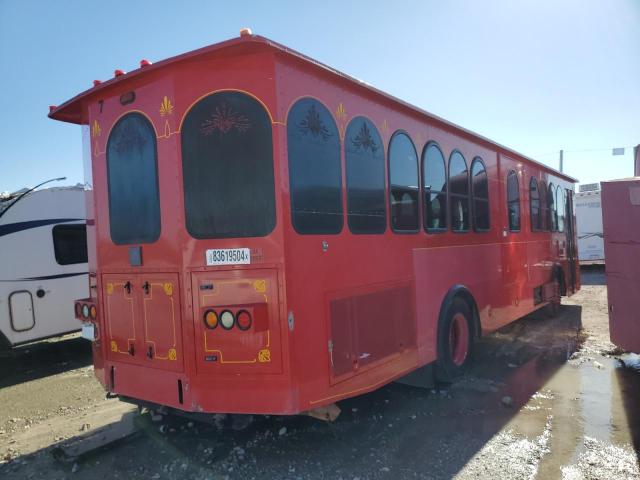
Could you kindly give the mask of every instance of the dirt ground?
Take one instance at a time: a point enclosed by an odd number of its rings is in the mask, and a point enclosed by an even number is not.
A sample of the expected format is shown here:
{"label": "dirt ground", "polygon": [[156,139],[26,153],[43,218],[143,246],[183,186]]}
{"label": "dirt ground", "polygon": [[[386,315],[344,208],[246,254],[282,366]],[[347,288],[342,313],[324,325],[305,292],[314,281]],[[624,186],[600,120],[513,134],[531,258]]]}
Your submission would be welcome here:
{"label": "dirt ground", "polygon": [[[363,480],[389,478],[456,479],[640,479],[637,452],[640,447],[640,373],[636,356],[619,352],[609,343],[606,292],[602,269],[582,270],[583,290],[563,302],[559,315],[550,319],[541,311],[488,336],[478,344],[470,371],[455,385],[424,390],[393,383],[367,395],[341,402],[342,415],[332,425],[307,417],[256,416],[243,418],[246,428],[237,430],[238,418],[220,417],[211,425],[180,418],[139,415],[132,406],[107,398],[92,374],[89,345],[79,338],[48,342],[26,349],[0,355],[0,478],[25,479],[95,478],[150,479],[317,479]],[[120,425],[132,421],[139,433],[104,449],[65,463],[53,454],[57,446],[78,443],[105,426]]]}

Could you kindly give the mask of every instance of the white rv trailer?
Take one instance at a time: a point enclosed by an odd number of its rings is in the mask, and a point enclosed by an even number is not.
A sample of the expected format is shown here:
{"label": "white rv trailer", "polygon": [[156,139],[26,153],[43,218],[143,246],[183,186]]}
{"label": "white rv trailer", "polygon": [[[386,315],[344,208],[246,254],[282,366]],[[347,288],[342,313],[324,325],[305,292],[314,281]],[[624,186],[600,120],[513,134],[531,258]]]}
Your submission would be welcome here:
{"label": "white rv trailer", "polygon": [[593,263],[603,263],[605,259],[604,254],[603,224],[602,219],[601,197],[599,183],[592,184],[580,185],[580,191],[575,196],[575,209],[577,229],[578,247],[578,254],[580,263],[584,264]]}
{"label": "white rv trailer", "polygon": [[28,192],[24,190],[4,197],[0,202],[0,346],[10,347],[79,330],[82,324],[74,316],[74,299],[88,297],[88,276],[84,190],[81,186],[50,188]]}

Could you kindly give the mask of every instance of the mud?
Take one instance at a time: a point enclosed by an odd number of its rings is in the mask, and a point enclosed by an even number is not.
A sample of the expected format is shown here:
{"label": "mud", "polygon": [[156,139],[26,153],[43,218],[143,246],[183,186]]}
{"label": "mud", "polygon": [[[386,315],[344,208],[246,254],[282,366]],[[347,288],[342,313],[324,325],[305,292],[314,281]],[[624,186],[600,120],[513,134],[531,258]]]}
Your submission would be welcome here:
{"label": "mud", "polygon": [[[453,385],[425,390],[394,384],[357,398],[341,402],[342,415],[331,425],[306,417],[263,416],[236,418],[219,416],[209,425],[185,419],[137,414],[130,406],[106,398],[92,375],[83,344],[58,346],[54,343],[35,351],[0,357],[0,454],[0,478],[88,478],[203,479],[215,478],[366,479],[388,478],[529,479],[640,479],[637,452],[640,447],[640,417],[637,400],[640,393],[640,357],[622,353],[609,342],[606,295],[602,269],[584,270],[582,291],[566,300],[555,319],[538,312],[482,339],[474,352],[474,363],[466,375]],[[123,415],[134,415],[143,434],[70,464],[57,462],[51,454],[52,448]]]}

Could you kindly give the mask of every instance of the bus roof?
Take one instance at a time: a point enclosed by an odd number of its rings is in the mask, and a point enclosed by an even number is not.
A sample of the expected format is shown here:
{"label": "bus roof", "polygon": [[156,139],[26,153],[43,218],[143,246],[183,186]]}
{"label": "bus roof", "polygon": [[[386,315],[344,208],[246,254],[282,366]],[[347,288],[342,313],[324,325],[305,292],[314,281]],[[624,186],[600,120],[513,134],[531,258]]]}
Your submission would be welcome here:
{"label": "bus roof", "polygon": [[495,149],[504,153],[516,156],[521,159],[532,163],[568,181],[576,183],[577,179],[502,145],[488,138],[471,131],[382,91],[354,77],[348,75],[274,41],[258,35],[243,34],[239,37],[201,48],[154,63],[115,77],[99,84],[77,95],[59,106],[50,107],[49,117],[56,120],[79,124],[89,123],[82,116],[82,103],[90,97],[107,90],[112,86],[139,76],[148,74],[161,68],[199,56],[214,54],[223,50],[233,49],[240,53],[261,49],[272,50],[298,59],[341,78],[411,111],[489,145]]}

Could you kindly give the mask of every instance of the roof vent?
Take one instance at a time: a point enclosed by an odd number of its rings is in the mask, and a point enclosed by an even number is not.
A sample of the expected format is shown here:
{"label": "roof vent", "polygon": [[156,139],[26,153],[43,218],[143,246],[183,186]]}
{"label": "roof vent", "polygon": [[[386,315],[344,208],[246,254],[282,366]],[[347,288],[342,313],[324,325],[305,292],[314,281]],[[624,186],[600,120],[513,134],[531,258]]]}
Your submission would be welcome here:
{"label": "roof vent", "polygon": [[58,107],[54,105],[50,105],[49,108],[49,112],[51,113]]}
{"label": "roof vent", "polygon": [[97,80],[93,80],[93,86],[95,87],[101,84],[102,82],[103,81],[99,80],[95,79]]}
{"label": "roof vent", "polygon": [[252,35],[252,31],[250,28],[246,27],[240,30],[240,36],[243,37],[251,36]]}
{"label": "roof vent", "polygon": [[114,72],[114,77],[118,77],[124,75],[126,72],[122,70],[118,69],[117,68]]}
{"label": "roof vent", "polygon": [[153,64],[151,63],[153,62],[148,61],[150,60],[142,59],[140,62],[140,66],[141,68],[146,67]]}

